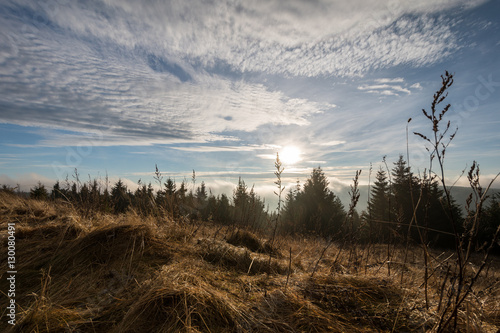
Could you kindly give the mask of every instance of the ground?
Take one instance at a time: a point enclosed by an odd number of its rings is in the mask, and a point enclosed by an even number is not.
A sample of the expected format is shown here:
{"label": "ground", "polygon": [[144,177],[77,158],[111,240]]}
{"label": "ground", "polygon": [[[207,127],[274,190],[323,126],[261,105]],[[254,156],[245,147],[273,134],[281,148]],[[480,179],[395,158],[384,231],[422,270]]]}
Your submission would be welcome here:
{"label": "ground", "polygon": [[[14,332],[417,332],[436,331],[440,321],[447,318],[446,305],[451,298],[447,286],[452,279],[454,252],[433,250],[429,253],[426,270],[421,247],[413,246],[409,248],[400,244],[366,244],[332,243],[315,236],[280,236],[271,243],[267,235],[205,222],[176,220],[164,216],[144,217],[131,212],[123,215],[96,214],[83,217],[68,203],[31,200],[0,192],[0,208],[2,247],[7,248],[9,225],[15,225],[15,297],[9,296],[8,263],[7,251],[1,250],[0,265],[2,274],[0,282],[2,317],[0,330]],[[457,330],[466,332],[497,332],[500,326],[500,260],[494,258],[481,273],[471,292],[458,309]],[[8,323],[7,308],[11,298],[16,300],[15,326]],[[468,263],[471,274],[479,267],[481,258],[479,253],[477,262]],[[453,331],[453,324],[445,330]]]}

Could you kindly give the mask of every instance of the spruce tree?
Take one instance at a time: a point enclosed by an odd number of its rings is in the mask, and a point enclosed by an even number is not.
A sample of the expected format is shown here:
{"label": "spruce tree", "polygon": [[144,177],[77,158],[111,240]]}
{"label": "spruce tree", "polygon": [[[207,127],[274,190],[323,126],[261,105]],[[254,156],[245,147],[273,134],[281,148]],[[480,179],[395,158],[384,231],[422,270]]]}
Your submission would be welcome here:
{"label": "spruce tree", "polygon": [[220,223],[226,225],[230,225],[232,221],[231,216],[231,206],[229,200],[229,199],[226,194],[221,194],[221,195],[217,197],[216,203],[214,211],[211,213],[213,217],[214,222]]}
{"label": "spruce tree", "polygon": [[[500,226],[500,193],[496,193],[492,198],[488,207],[483,213],[479,226],[477,245],[477,248],[484,250],[491,244],[492,237]],[[494,244],[494,248],[497,253],[500,252],[500,242],[497,242],[497,244]]]}
{"label": "spruce tree", "polygon": [[34,199],[43,200],[47,199],[49,195],[44,185],[40,182],[38,182],[36,186],[30,190],[30,198]]}
{"label": "spruce tree", "polygon": [[248,225],[248,217],[249,201],[249,197],[247,189],[248,189],[246,184],[240,177],[238,181],[238,185],[233,192],[233,203],[234,207],[233,214],[233,218],[235,222],[241,225]]}
{"label": "spruce tree", "polygon": [[286,197],[284,216],[287,220],[286,223],[288,227],[298,231],[307,232],[312,232],[324,235],[332,235],[338,233],[345,218],[345,213],[344,208],[340,200],[328,187],[329,183],[322,169],[319,167],[314,169],[304,185],[302,190],[295,194],[291,193]]}
{"label": "spruce tree", "polygon": [[165,190],[166,194],[171,196],[175,194],[176,190],[176,186],[175,181],[174,181],[169,177],[166,182],[165,185]]}
{"label": "spruce tree", "polygon": [[[443,247],[454,247],[453,225],[449,215],[450,208],[447,205],[447,201],[443,190],[441,189],[437,180],[429,181],[424,180],[421,185],[422,187],[422,207],[419,207],[417,214],[421,225],[424,229],[425,240],[434,246]],[[457,219],[456,229],[461,231],[462,227],[461,211],[452,196],[450,199],[452,205],[451,210]]]}
{"label": "spruce tree", "polygon": [[121,213],[125,213],[130,205],[130,197],[127,191],[126,185],[119,179],[115,184],[111,192],[111,199],[113,203],[114,213],[116,214]]}
{"label": "spruce tree", "polygon": [[406,235],[406,231],[401,228],[401,224],[413,225],[412,234],[416,237],[415,221],[412,221],[414,206],[418,199],[420,187],[418,181],[414,176],[402,155],[400,155],[398,161],[394,163],[394,167],[391,172],[392,178],[391,190],[392,194],[391,203],[391,219],[398,224],[390,226],[391,230],[396,230],[402,232]]}
{"label": "spruce tree", "polygon": [[371,190],[371,197],[368,206],[368,219],[370,227],[370,231],[375,233],[379,239],[380,242],[387,238],[390,224],[385,223],[388,222],[392,222],[391,215],[391,209],[390,186],[386,173],[381,167],[376,175],[376,179]]}
{"label": "spruce tree", "polygon": [[57,180],[55,184],[53,186],[50,197],[52,198],[50,199],[56,200],[54,199],[64,198],[65,191],[61,188],[59,180]]}

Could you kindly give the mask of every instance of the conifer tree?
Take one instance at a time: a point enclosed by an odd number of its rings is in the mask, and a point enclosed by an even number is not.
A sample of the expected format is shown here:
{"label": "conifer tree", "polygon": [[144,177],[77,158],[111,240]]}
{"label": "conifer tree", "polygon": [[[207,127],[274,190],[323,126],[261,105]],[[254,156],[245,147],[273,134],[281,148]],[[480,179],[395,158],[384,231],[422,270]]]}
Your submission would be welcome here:
{"label": "conifer tree", "polygon": [[165,185],[165,190],[166,194],[171,196],[175,194],[176,190],[176,185],[174,180],[173,180],[169,177],[166,182]]}
{"label": "conifer tree", "polygon": [[256,193],[252,185],[248,198],[248,206],[249,204],[248,215],[249,213],[248,220],[249,226],[255,230],[263,226],[263,220],[266,213],[265,210],[265,203]]}
{"label": "conifer tree", "polygon": [[198,202],[198,204],[204,204],[204,203],[207,199],[208,196],[205,183],[206,182],[202,181],[200,186],[197,188],[196,193],[196,198]]}
{"label": "conifer tree", "polygon": [[[391,192],[392,192],[391,203],[391,216],[392,222],[399,223],[399,225],[391,224],[393,225],[387,226],[393,230],[399,229],[397,230],[401,232],[405,230],[401,228],[401,224],[416,225],[412,221],[414,205],[418,198],[420,186],[417,179],[414,176],[402,155],[399,155],[398,161],[394,163],[394,166],[391,173],[392,177]],[[417,231],[414,227],[411,231]]]}
{"label": "conifer tree", "polygon": [[185,180],[183,180],[179,188],[176,192],[177,206],[179,210],[179,214],[185,215],[188,211],[188,208],[186,204],[187,199],[186,197],[187,189]]}
{"label": "conifer tree", "polygon": [[244,181],[240,177],[238,181],[238,185],[233,192],[233,201],[234,209],[233,218],[235,222],[241,225],[247,225],[248,219],[248,204],[249,198],[246,185]]}
{"label": "conifer tree", "polygon": [[127,191],[127,186],[119,179],[115,184],[111,192],[111,199],[113,203],[114,212],[115,214],[119,213],[123,213],[127,211],[127,210],[130,205],[130,197]]}
{"label": "conifer tree", "polygon": [[[345,213],[344,208],[340,200],[328,187],[329,183],[322,169],[319,167],[313,169],[310,178],[308,178],[301,191],[296,194],[291,194],[287,196],[287,200],[285,204],[285,211],[284,216],[288,219],[287,224],[288,226],[292,225],[295,230],[306,232],[313,232],[324,235],[332,235],[339,232],[345,217]],[[301,212],[295,215],[294,212]]]}
{"label": "conifer tree", "polygon": [[[479,226],[478,239],[477,244],[477,248],[483,250],[487,248],[490,244],[493,235],[494,235],[500,224],[500,193],[496,193],[492,198],[489,205],[485,210],[482,216]],[[500,242],[494,245],[497,252],[500,252]]]}
{"label": "conifer tree", "polygon": [[30,198],[34,199],[43,200],[47,199],[48,197],[48,193],[44,185],[40,182],[38,182],[36,186],[30,190]]}
{"label": "conifer tree", "polygon": [[391,220],[390,211],[389,184],[386,173],[381,167],[376,175],[376,179],[373,186],[371,190],[371,196],[370,201],[368,205],[369,213],[372,219],[376,220],[389,221]]}
{"label": "conifer tree", "polygon": [[[417,213],[421,226],[424,227],[425,240],[434,246],[445,247],[454,247],[453,227],[448,212],[452,210],[454,215],[457,219],[457,224],[456,229],[462,231],[461,223],[462,225],[461,211],[454,199],[450,196],[451,208],[447,207],[447,201],[443,190],[441,189],[437,180],[427,181],[421,180],[422,192],[422,207],[419,207]],[[416,239],[415,231],[412,236]]]}
{"label": "conifer tree", "polygon": [[54,200],[57,199],[64,198],[65,191],[61,188],[59,180],[57,180],[55,184],[53,186],[50,197]]}
{"label": "conifer tree", "polygon": [[231,206],[229,200],[229,199],[226,194],[221,194],[221,195],[217,197],[215,208],[211,213],[213,217],[214,222],[219,223],[226,225],[230,225],[232,221],[231,216]]}
{"label": "conifer tree", "polygon": [[370,230],[376,233],[381,241],[388,236],[388,224],[385,222],[391,222],[391,210],[390,185],[386,173],[381,167],[376,175],[376,179],[371,190],[371,197],[368,206],[368,221],[370,225]]}

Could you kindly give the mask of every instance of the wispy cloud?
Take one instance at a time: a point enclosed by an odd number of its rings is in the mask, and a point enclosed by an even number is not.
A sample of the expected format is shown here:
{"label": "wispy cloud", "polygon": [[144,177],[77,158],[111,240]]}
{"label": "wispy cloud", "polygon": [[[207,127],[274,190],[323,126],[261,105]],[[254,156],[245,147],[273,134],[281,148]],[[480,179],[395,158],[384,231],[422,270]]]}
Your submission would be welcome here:
{"label": "wispy cloud", "polygon": [[[202,1],[183,3],[154,1],[147,6],[137,1],[108,1],[102,2],[35,3],[28,1],[2,3],[2,39],[7,46],[1,56],[0,119],[5,122],[69,129],[78,132],[104,132],[103,145],[166,143],[193,141],[202,142],[230,139],[225,133],[235,131],[252,131],[265,124],[303,126],[309,124],[309,116],[329,110],[335,106],[287,95],[260,82],[251,82],[251,73],[257,73],[311,77],[326,75],[343,76],[361,74],[369,70],[404,64],[419,66],[435,63],[460,48],[450,20],[434,15],[442,10],[467,5],[477,5],[483,1],[448,0],[398,3],[364,1],[355,4],[351,1],[313,3],[294,1],[258,1],[235,3],[223,0],[212,5]],[[401,84],[402,78],[378,80],[377,84],[359,87],[369,92],[390,95],[411,92]],[[58,144],[60,138],[52,138],[41,143],[47,145]],[[239,80],[230,79],[222,75],[222,69]],[[71,136],[62,141],[75,142]]]}
{"label": "wispy cloud", "polygon": [[343,144],[347,143],[345,142],[347,141],[337,140],[333,140],[335,141],[320,142],[319,145],[324,146],[335,146]]}
{"label": "wispy cloud", "polygon": [[[142,146],[161,145],[172,152],[206,156],[245,152],[238,155],[250,163],[269,163],[260,159],[275,159],[274,151],[281,146],[295,145],[303,151],[303,166],[324,162],[361,164],[359,160],[379,160],[383,154],[398,154],[403,148],[400,140],[408,114],[422,107],[414,100],[428,85],[425,81],[393,68],[416,69],[441,63],[463,48],[463,40],[455,13],[482,4],[487,0],[357,1],[317,1],[275,0],[238,1],[224,0],[213,2],[198,0],[183,2],[153,0],[146,3],[129,0],[94,0],[89,2],[16,0],[1,2],[0,11],[0,122],[43,128],[34,140],[10,141],[8,148],[58,147],[63,146]],[[351,178],[347,171],[341,176]],[[337,89],[344,84],[345,90]]]}
{"label": "wispy cloud", "polygon": [[188,146],[184,147],[176,146],[171,147],[172,149],[185,151],[196,152],[247,152],[259,150],[263,150],[276,149],[276,146],[272,145],[242,145],[226,146],[222,145],[218,146],[208,146],[210,145],[202,146],[197,145],[195,146]]}
{"label": "wispy cloud", "polygon": [[403,78],[387,79],[389,78],[375,79],[375,84],[366,84],[358,86],[357,89],[363,91],[374,94],[393,96],[399,96],[401,93],[406,94],[411,94],[411,90],[418,90],[422,89],[421,85],[418,82],[408,86]]}
{"label": "wispy cloud", "polygon": [[108,1],[99,12],[89,11],[86,5],[75,5],[47,13],[51,20],[80,36],[111,40],[123,47],[140,47],[155,53],[169,55],[169,63],[186,61],[197,62],[209,67],[221,61],[240,71],[261,71],[310,76],[321,74],[355,74],[367,68],[402,63],[424,64],[433,62],[444,55],[442,51],[456,49],[457,43],[445,19],[435,20],[425,15],[460,6],[473,6],[485,1],[448,0],[411,2],[369,1],[354,2],[344,1],[314,3],[294,1],[256,1],[236,3],[229,1],[219,1],[215,5],[200,1],[194,1],[189,4],[154,2],[147,6],[135,1]]}
{"label": "wispy cloud", "polygon": [[387,83],[402,83],[404,82],[404,78],[400,77],[396,78],[384,78],[376,79],[375,82],[384,84]]}

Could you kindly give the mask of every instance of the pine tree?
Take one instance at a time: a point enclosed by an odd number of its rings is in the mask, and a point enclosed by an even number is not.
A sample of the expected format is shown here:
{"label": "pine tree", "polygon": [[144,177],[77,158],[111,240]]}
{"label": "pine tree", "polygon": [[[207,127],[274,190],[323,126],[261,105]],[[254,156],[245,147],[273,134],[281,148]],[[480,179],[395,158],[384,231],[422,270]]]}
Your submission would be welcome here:
{"label": "pine tree", "polygon": [[289,194],[285,203],[285,210],[284,215],[288,220],[287,222],[288,228],[292,227],[293,229],[304,232],[313,232],[324,235],[331,235],[339,232],[345,217],[345,213],[344,208],[340,200],[328,187],[329,183],[322,169],[319,167],[314,169],[304,185],[302,191],[295,194]]}
{"label": "pine tree", "polygon": [[255,230],[259,229],[263,225],[263,221],[266,214],[265,209],[265,202],[256,194],[254,190],[254,186],[252,186],[248,198],[248,203],[249,207],[248,212],[248,222],[249,226]]}
{"label": "pine tree", "polygon": [[371,196],[370,201],[368,205],[369,213],[372,219],[376,220],[389,221],[391,220],[390,211],[390,191],[389,184],[386,173],[382,168],[377,172],[376,179],[374,185],[371,190]]}
{"label": "pine tree", "polygon": [[34,199],[43,200],[47,199],[49,196],[47,191],[44,185],[40,182],[38,182],[36,186],[30,190],[30,198]]}
{"label": "pine tree", "polygon": [[[487,248],[490,244],[492,237],[500,226],[500,193],[496,193],[491,200],[489,205],[483,213],[479,226],[478,238],[477,243],[477,247],[483,249]],[[494,245],[496,251],[499,252],[500,250],[500,242]]]}
{"label": "pine tree", "polygon": [[392,222],[391,215],[391,211],[390,184],[389,184],[386,172],[381,168],[376,175],[376,179],[371,190],[371,197],[368,206],[368,216],[367,216],[370,227],[370,231],[378,235],[379,241],[382,241],[388,237],[388,226],[390,225],[383,222]]}
{"label": "pine tree", "polygon": [[165,183],[165,189],[162,194],[160,201],[170,214],[174,217],[179,217],[179,205],[184,202],[186,190],[184,186],[184,181],[181,187],[177,192],[175,181],[169,177]]}
{"label": "pine tree", "polygon": [[175,194],[176,190],[176,186],[175,181],[174,181],[169,177],[165,183],[165,190],[166,194],[171,196]]}
{"label": "pine tree", "polygon": [[58,179],[55,184],[53,186],[50,197],[53,200],[64,198],[64,190],[60,187],[60,183]]}
{"label": "pine tree", "polygon": [[[392,178],[391,190],[392,194],[391,201],[391,222],[400,223],[397,226],[393,224],[389,226],[393,231],[397,230],[406,236],[406,230],[402,228],[400,224],[413,225],[411,232],[414,237],[417,238],[417,231],[415,227],[415,221],[412,221],[414,206],[418,199],[420,186],[418,180],[413,175],[410,168],[407,164],[402,155],[400,155],[398,161],[394,163],[394,167],[391,172]],[[417,223],[421,223],[419,221],[417,218]]]}
{"label": "pine tree", "polygon": [[115,214],[122,213],[126,212],[130,204],[130,196],[128,192],[127,193],[127,188],[125,184],[119,179],[115,184],[111,192],[111,199],[113,204],[114,212]]}
{"label": "pine tree", "polygon": [[176,192],[176,194],[177,206],[179,210],[179,215],[185,215],[187,214],[189,209],[188,208],[186,204],[187,200],[186,196],[187,190],[186,184],[185,180],[183,180],[179,188]]}
{"label": "pine tree", "polygon": [[196,190],[195,201],[194,203],[197,216],[202,220],[207,220],[209,215],[209,212],[207,208],[207,201],[208,195],[204,181],[202,181],[200,185]]}
{"label": "pine tree", "polygon": [[301,187],[298,179],[294,188],[290,188],[288,192],[285,197],[283,210],[282,215],[282,225],[285,231],[292,233],[298,232],[297,225],[294,221],[297,220],[301,220],[301,209],[297,202],[298,197],[301,191]]}
{"label": "pine tree", "polygon": [[207,199],[208,196],[205,183],[203,180],[198,188],[197,187],[196,194],[196,198],[198,202],[199,205],[203,205]]}
{"label": "pine tree", "polygon": [[237,186],[233,192],[233,203],[234,207],[233,214],[233,218],[235,222],[241,225],[248,225],[248,220],[249,198],[247,186],[240,176]]}
{"label": "pine tree", "polygon": [[[440,187],[436,180],[428,181],[424,179],[421,183],[422,189],[422,205],[417,212],[417,218],[421,221],[421,225],[424,229],[425,240],[430,242],[430,245],[442,247],[454,247],[454,241],[452,222],[448,213],[451,209],[447,207],[447,201],[444,192]],[[462,222],[460,209],[451,196],[452,211],[457,220],[457,224],[456,229],[460,231]],[[415,231],[412,236],[416,239]],[[433,230],[427,230],[428,227]]]}
{"label": "pine tree", "polygon": [[221,194],[221,195],[217,197],[215,208],[215,209],[212,213],[213,218],[214,222],[219,223],[226,225],[230,225],[232,221],[231,216],[231,206],[229,200],[229,199],[226,194]]}
{"label": "pine tree", "polygon": [[[409,236],[414,240],[418,242],[425,241],[437,246],[446,247],[453,244],[454,240],[448,233],[453,233],[453,228],[449,215],[450,210],[447,206],[443,191],[439,186],[436,180],[431,179],[426,175],[421,179],[416,178],[412,173],[410,167],[407,166],[401,154],[392,171],[393,181],[391,188],[393,196],[391,204],[392,208],[391,215],[394,222],[402,223],[409,227],[396,229],[405,237]],[[452,210],[457,218],[457,229],[460,230],[461,219],[459,217],[461,214],[460,209],[451,197]]]}

